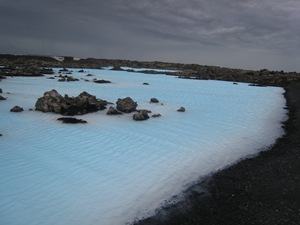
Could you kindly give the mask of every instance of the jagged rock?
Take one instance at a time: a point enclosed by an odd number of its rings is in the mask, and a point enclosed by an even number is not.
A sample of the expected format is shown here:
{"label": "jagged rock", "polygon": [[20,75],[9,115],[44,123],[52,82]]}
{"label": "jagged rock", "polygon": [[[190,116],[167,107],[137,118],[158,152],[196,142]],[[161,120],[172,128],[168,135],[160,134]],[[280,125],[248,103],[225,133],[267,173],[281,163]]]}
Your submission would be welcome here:
{"label": "jagged rock", "polygon": [[69,123],[73,124],[82,123],[87,123],[87,121],[80,119],[79,119],[72,117],[63,117],[56,119],[59,120],[63,122],[64,123]]}
{"label": "jagged rock", "polygon": [[79,115],[97,111],[105,109],[107,102],[104,100],[99,100],[94,96],[86,92],[82,92],[79,96],[71,98],[67,96],[63,97],[55,90],[53,90],[44,93],[43,97],[39,98],[35,104],[36,110],[44,112],[53,112],[58,113],[64,115]]}
{"label": "jagged rock", "polygon": [[134,120],[139,121],[150,119],[149,118],[147,110],[140,110],[140,111],[134,114],[133,117]]}
{"label": "jagged rock", "polygon": [[151,98],[150,101],[150,103],[158,103],[160,101],[156,98]]}
{"label": "jagged rock", "polygon": [[185,112],[185,108],[183,107],[181,107],[176,111],[181,112]]}
{"label": "jagged rock", "polygon": [[123,113],[121,112],[120,112],[115,108],[111,106],[110,107],[107,112],[107,115],[118,115]]}
{"label": "jagged rock", "polygon": [[85,71],[81,69],[82,70],[78,70],[78,73],[83,73]]}
{"label": "jagged rock", "polygon": [[117,103],[116,101],[117,106],[116,109],[122,112],[129,113],[137,110],[136,109],[136,108],[138,104],[131,99],[130,97],[125,97],[127,98],[119,99],[118,99]]}
{"label": "jagged rock", "polygon": [[6,98],[0,95],[0,100],[6,100]]}
{"label": "jagged rock", "polygon": [[143,85],[149,85],[149,83],[145,83],[147,82],[143,83]]}
{"label": "jagged rock", "polygon": [[94,76],[92,74],[89,74],[85,75],[89,77],[90,76]]}
{"label": "jagged rock", "polygon": [[95,79],[94,82],[97,83],[102,83],[100,84],[105,83],[111,83],[111,81],[105,80],[101,79],[103,80],[99,80]]}
{"label": "jagged rock", "polygon": [[9,111],[12,112],[21,112],[25,110],[21,107],[19,106],[15,106]]}
{"label": "jagged rock", "polygon": [[152,117],[155,118],[160,117],[162,115],[158,113],[159,114],[153,114]]}

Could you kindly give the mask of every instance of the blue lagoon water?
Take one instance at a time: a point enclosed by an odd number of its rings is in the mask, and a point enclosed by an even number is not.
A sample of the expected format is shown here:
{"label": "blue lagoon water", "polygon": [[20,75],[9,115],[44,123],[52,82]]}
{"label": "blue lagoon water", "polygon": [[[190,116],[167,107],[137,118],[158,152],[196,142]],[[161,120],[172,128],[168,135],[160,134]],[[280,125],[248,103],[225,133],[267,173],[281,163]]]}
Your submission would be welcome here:
{"label": "blue lagoon water", "polygon": [[[119,225],[129,223],[135,219],[150,214],[174,195],[178,194],[194,181],[210,173],[227,166],[242,158],[264,150],[283,134],[281,123],[286,117],[283,89],[274,87],[251,87],[246,84],[233,85],[229,82],[213,81],[185,80],[163,75],[150,75],[115,71],[86,69],[86,73],[78,73],[74,70],[73,76],[90,80],[94,78],[110,80],[112,84],[98,84],[81,80],[77,82],[60,82],[43,77],[29,78],[16,77],[2,80],[0,84],[8,100],[0,102],[0,131],[3,135],[0,139],[0,224],[11,225]],[[139,122],[132,120],[132,114],[113,116],[106,115],[106,110],[78,117],[87,120],[87,124],[66,125],[56,120],[60,115],[28,110],[34,107],[36,100],[51,89],[55,89],[63,95],[75,96],[84,91],[111,102],[116,102],[118,98],[130,97],[138,103],[138,108],[151,110],[152,114],[161,113],[161,117]],[[12,113],[8,111],[15,105],[23,107],[25,111],[21,113]],[[153,96],[160,100],[159,104],[148,103]],[[187,109],[183,114],[176,111],[182,106]],[[94,77],[85,77],[87,73],[92,73]],[[151,85],[142,85],[145,81]]]}

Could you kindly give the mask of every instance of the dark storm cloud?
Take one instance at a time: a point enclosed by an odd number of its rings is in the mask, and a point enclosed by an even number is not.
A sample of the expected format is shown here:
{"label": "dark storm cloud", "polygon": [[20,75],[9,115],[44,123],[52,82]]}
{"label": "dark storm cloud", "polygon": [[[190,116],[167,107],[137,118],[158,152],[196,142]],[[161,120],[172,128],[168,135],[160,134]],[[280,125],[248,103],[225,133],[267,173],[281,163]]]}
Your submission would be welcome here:
{"label": "dark storm cloud", "polygon": [[71,1],[15,0],[1,0],[0,5],[0,24],[1,28],[0,45],[0,51],[4,52],[53,54],[117,58],[123,58],[143,60],[156,60],[210,64],[225,66],[251,68],[262,68],[299,70],[300,29],[298,28],[300,20],[300,2],[296,0],[281,1],[277,0],[214,0],[210,1],[198,0],[166,0],[162,1],[154,0],[116,0],[92,1],[75,0]]}

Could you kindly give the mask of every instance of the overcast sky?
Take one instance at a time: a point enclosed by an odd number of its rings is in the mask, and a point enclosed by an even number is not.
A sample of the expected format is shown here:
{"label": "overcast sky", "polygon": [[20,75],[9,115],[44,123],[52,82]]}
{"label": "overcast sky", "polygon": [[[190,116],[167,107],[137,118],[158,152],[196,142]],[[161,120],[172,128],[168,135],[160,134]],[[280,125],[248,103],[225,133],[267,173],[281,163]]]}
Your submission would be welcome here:
{"label": "overcast sky", "polygon": [[271,70],[300,71],[300,0],[173,0],[0,0],[0,53],[62,55],[70,55],[78,57],[86,57],[159,61],[190,63],[250,69],[261,69],[266,68]]}

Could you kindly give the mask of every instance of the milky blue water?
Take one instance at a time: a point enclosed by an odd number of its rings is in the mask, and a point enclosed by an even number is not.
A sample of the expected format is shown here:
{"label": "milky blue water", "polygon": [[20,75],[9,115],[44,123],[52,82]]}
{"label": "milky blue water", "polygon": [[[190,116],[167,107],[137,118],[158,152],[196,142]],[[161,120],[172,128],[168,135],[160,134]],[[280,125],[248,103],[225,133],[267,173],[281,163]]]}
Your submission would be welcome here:
{"label": "milky blue water", "polygon": [[[0,86],[8,100],[0,102],[0,142],[0,224],[7,225],[120,225],[149,214],[172,196],[179,193],[194,181],[212,172],[225,167],[246,156],[256,153],[270,145],[283,134],[280,122],[286,118],[284,107],[285,101],[282,88],[270,87],[251,87],[246,84],[234,85],[230,82],[190,80],[186,80],[164,75],[150,75],[115,71],[86,69],[84,73],[77,73],[75,68],[72,76],[91,80],[95,78],[113,81],[109,84],[98,84],[81,80],[77,82],[60,82],[43,77],[29,78],[16,77],[0,81]],[[78,117],[87,120],[87,124],[66,125],[56,120],[60,115],[28,110],[34,107],[36,100],[51,89],[55,89],[63,95],[75,96],[84,91],[111,102],[115,102],[119,98],[130,96],[139,104],[138,108],[148,109],[155,113],[161,113],[161,117],[139,122],[132,120],[132,114],[116,116],[106,116],[106,110]],[[21,113],[12,113],[8,111],[15,105],[23,107],[25,111]],[[149,103],[151,97],[159,98],[159,104]],[[176,111],[182,106],[187,109],[183,114]],[[86,73],[92,73],[94,77],[86,77]],[[142,85],[145,81],[151,85]]]}

